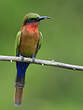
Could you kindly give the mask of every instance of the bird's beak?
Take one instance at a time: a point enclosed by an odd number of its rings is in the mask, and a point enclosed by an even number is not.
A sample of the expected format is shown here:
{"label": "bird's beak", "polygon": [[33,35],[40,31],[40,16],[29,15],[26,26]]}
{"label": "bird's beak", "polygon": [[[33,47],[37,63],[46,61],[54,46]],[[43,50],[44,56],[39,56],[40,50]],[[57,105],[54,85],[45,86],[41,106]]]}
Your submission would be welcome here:
{"label": "bird's beak", "polygon": [[40,16],[38,20],[40,21],[46,19],[51,19],[51,17],[44,16]]}

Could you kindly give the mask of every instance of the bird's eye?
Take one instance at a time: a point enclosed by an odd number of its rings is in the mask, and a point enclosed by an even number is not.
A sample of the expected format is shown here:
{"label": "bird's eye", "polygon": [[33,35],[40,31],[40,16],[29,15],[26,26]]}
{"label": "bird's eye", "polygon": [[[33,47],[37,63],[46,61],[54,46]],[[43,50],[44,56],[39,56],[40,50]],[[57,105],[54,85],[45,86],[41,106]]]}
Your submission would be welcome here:
{"label": "bird's eye", "polygon": [[30,18],[31,21],[34,21],[36,19],[34,18]]}
{"label": "bird's eye", "polygon": [[37,20],[37,18],[31,18],[27,21],[34,22],[38,21]]}
{"label": "bird's eye", "polygon": [[32,22],[38,22],[38,18],[28,18],[30,19],[26,19],[24,22],[24,26],[25,25]]}

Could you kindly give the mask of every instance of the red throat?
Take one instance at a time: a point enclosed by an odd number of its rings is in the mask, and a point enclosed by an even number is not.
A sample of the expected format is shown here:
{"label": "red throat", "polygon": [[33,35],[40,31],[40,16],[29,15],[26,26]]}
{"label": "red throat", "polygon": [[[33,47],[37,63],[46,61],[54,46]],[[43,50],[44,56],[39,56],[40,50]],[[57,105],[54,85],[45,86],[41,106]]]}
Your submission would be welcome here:
{"label": "red throat", "polygon": [[28,30],[26,31],[33,32],[37,32],[38,31],[38,27],[39,23],[32,23],[28,24],[24,27]]}

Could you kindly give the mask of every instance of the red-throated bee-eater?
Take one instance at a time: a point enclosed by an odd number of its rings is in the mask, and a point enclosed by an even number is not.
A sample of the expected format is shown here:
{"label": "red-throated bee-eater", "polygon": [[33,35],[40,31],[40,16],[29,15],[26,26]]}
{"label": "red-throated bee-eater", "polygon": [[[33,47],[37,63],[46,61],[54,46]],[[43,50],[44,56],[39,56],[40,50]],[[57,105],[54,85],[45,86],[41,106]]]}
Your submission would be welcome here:
{"label": "red-throated bee-eater", "polygon": [[[41,40],[42,36],[41,32],[38,31],[38,26],[41,20],[48,19],[50,19],[50,17],[45,16],[41,16],[35,13],[30,13],[26,15],[23,20],[22,26],[20,30],[17,34],[16,39],[16,56],[21,57],[21,56],[26,57],[36,58],[35,57],[36,55],[41,46]],[[29,63],[23,62],[16,62],[17,72],[17,74],[15,82],[15,97],[14,102],[15,100],[15,105],[17,105],[17,106],[21,104],[22,102],[22,98],[24,85],[25,83],[25,74],[27,67],[28,69]]]}

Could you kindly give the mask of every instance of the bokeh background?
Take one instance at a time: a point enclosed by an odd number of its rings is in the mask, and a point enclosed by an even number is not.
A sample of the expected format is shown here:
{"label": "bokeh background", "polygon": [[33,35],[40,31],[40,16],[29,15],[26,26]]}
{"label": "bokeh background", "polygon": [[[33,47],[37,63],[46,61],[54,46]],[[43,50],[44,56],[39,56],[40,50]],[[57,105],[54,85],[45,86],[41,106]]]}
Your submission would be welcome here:
{"label": "bokeh background", "polygon": [[[8,55],[12,56],[15,55],[15,51],[14,47],[15,43],[15,37],[21,26],[23,17],[26,13],[30,12],[34,12],[39,14],[42,15],[46,15],[54,18],[54,20],[50,20],[42,21],[39,27],[39,29],[42,33],[44,38],[43,39],[42,47],[37,56],[37,58],[44,59],[52,60],[52,59],[57,61],[66,63],[73,64],[83,65],[83,0],[0,0],[0,55]],[[14,83],[16,75],[16,68],[15,63],[8,62],[4,62],[0,61],[0,110],[32,110],[83,110],[83,72],[68,70],[63,69],[54,67],[49,67],[31,64],[26,74],[26,86],[25,84],[23,103],[21,107],[18,108],[14,106],[13,100],[14,94]]]}

